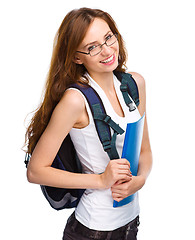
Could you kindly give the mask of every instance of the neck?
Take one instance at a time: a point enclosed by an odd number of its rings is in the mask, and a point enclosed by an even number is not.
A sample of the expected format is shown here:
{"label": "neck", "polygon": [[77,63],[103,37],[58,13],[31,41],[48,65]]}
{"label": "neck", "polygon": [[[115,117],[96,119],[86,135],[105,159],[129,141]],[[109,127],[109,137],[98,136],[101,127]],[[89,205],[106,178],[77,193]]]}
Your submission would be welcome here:
{"label": "neck", "polygon": [[113,76],[113,72],[107,72],[109,73],[93,74],[88,73],[90,74],[90,75],[93,79],[105,92],[112,91],[114,89]]}

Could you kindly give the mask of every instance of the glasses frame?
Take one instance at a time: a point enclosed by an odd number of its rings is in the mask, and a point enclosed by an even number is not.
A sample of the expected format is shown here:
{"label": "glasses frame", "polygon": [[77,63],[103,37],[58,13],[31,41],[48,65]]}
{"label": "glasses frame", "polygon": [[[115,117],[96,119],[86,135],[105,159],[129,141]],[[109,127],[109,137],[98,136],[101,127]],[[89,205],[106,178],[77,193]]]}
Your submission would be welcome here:
{"label": "glasses frame", "polygon": [[91,51],[94,49],[90,50],[88,51],[90,52],[76,51],[76,52],[87,55],[90,55],[92,57],[98,55],[100,53],[101,53],[103,45],[106,45],[107,47],[112,46],[118,39],[118,34],[116,33],[111,36],[111,37],[115,36],[116,37],[116,41],[115,40],[112,44],[108,45],[107,42],[109,39],[108,39],[103,43],[96,46],[96,47],[100,47],[101,50],[97,53],[95,55],[91,55]]}

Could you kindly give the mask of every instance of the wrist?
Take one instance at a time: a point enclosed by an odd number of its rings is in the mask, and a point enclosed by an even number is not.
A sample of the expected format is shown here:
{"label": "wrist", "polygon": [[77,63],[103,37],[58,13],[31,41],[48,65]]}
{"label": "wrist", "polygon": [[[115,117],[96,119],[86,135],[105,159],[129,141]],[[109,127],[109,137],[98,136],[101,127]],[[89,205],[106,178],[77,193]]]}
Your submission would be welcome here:
{"label": "wrist", "polygon": [[105,188],[103,182],[104,184],[104,182],[101,177],[101,174],[78,174],[79,178],[77,182],[79,183],[79,188],[84,189],[103,189]]}
{"label": "wrist", "polygon": [[111,187],[112,185],[112,183],[111,185],[107,179],[107,177],[104,171],[103,173],[99,174],[99,189],[107,189]]}
{"label": "wrist", "polygon": [[98,175],[98,185],[99,189],[106,189],[105,180],[104,182],[104,177],[103,173],[102,173]]}

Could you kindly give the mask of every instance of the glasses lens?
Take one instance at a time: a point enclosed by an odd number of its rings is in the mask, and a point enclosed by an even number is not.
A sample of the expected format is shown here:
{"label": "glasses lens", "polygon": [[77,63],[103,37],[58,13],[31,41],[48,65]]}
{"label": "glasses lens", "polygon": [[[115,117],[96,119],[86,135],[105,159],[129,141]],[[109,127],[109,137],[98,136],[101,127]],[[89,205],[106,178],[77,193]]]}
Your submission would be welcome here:
{"label": "glasses lens", "polygon": [[114,35],[112,35],[108,40],[107,38],[106,45],[109,46],[110,46],[114,44],[117,40],[116,36]]}
{"label": "glasses lens", "polygon": [[94,56],[100,53],[101,52],[101,48],[102,47],[98,46],[94,48],[90,51],[90,55],[93,56]]}

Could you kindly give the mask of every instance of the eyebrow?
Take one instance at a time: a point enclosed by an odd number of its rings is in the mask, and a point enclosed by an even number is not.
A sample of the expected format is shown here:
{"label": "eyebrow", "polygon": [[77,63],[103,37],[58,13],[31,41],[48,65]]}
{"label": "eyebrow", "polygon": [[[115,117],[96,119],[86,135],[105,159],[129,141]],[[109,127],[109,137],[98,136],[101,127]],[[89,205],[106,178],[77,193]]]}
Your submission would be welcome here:
{"label": "eyebrow", "polygon": [[[85,48],[89,45],[96,43],[98,42],[96,41],[92,42],[91,42],[85,45],[83,48]],[[112,31],[110,30],[103,36],[105,37],[111,32],[112,34]]]}

